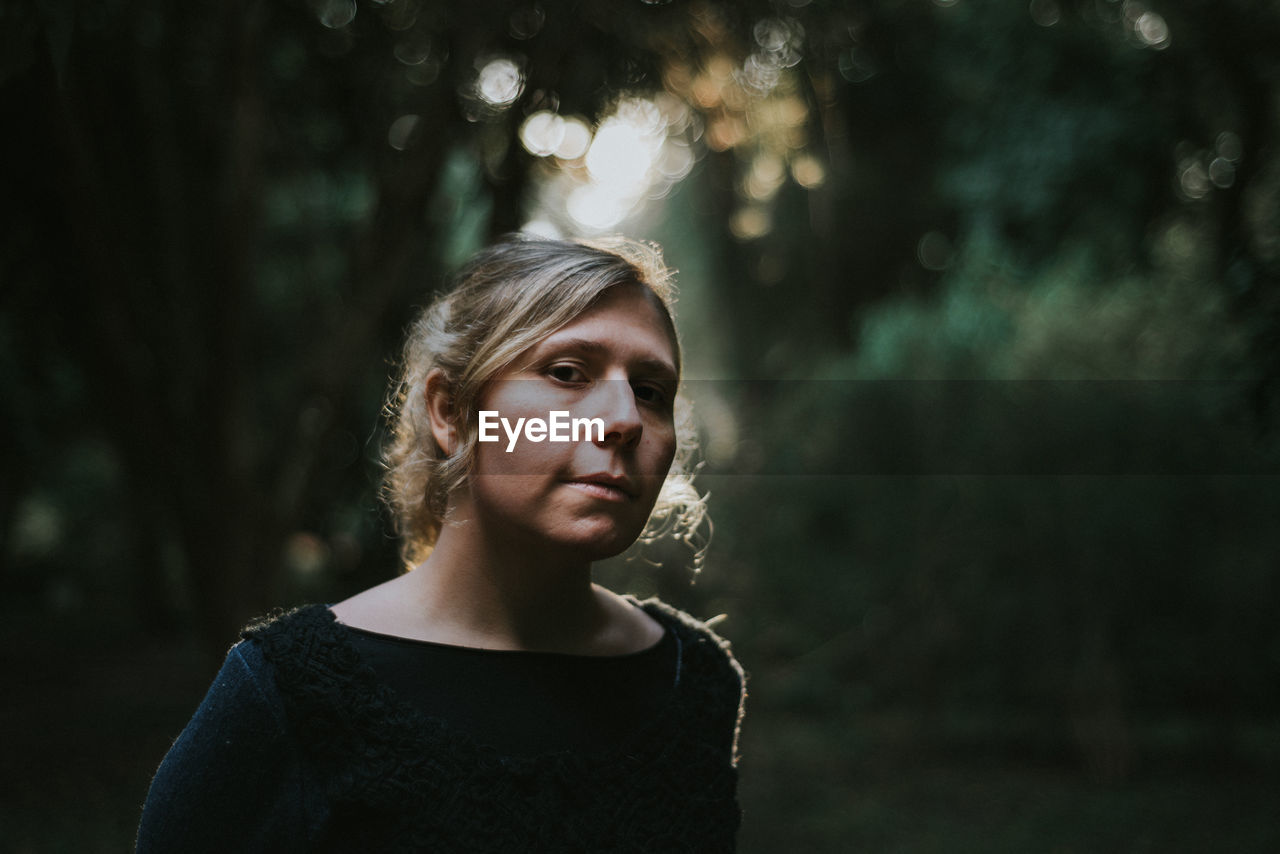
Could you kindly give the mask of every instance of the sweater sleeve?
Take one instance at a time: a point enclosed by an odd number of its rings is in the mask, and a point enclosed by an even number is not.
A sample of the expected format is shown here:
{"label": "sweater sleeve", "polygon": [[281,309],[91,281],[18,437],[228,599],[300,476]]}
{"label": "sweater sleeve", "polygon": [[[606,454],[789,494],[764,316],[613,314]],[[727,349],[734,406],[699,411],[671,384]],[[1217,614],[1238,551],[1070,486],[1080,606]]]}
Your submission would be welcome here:
{"label": "sweater sleeve", "polygon": [[152,782],[144,806],[136,844],[137,854],[167,854],[171,852],[296,852],[306,850],[308,833],[306,789],[301,765],[285,724],[282,707],[268,666],[254,643],[245,641],[233,647],[199,708],[167,753]]}
{"label": "sweater sleeve", "polygon": [[717,730],[723,734],[723,750],[731,765],[736,768],[740,759],[739,742],[747,695],[745,674],[735,658],[729,655],[729,666],[725,675],[724,701],[719,708],[719,722]]}
{"label": "sweater sleeve", "polygon": [[739,761],[739,736],[744,715],[747,696],[747,680],[743,669],[733,654],[731,644],[717,635],[704,625],[701,629],[704,635],[703,641],[708,649],[714,650],[709,659],[707,678],[710,688],[707,706],[711,725],[712,739],[717,755],[725,758],[730,766],[736,768]]}

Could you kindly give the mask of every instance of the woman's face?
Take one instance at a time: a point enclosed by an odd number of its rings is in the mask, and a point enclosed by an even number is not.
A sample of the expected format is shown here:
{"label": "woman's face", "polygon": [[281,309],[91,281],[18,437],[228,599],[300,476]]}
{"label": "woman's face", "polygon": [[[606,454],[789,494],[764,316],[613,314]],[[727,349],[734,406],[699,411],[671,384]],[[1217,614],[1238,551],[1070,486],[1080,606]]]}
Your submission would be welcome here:
{"label": "woman's face", "polygon": [[[586,561],[619,554],[638,537],[656,501],[676,450],[673,404],[678,382],[673,342],[666,322],[650,293],[639,285],[619,285],[608,290],[592,307],[521,355],[484,390],[477,409],[491,413],[489,433],[498,441],[478,442],[468,491],[472,513],[482,518],[484,529],[536,548],[567,549]],[[551,422],[553,412],[568,412],[567,419],[599,419],[601,427],[580,430],[576,441],[534,441],[522,426],[512,439],[520,418]]]}

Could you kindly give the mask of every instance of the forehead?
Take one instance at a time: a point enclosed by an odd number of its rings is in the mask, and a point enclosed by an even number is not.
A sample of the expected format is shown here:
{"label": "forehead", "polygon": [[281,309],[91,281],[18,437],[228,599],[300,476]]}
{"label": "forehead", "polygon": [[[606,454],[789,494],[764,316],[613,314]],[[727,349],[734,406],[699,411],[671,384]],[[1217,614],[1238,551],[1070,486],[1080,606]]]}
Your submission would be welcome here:
{"label": "forehead", "polygon": [[674,329],[669,316],[659,298],[643,285],[630,283],[611,287],[578,316],[545,337],[533,349],[536,354],[568,346],[600,352],[607,350],[628,356],[628,360],[650,363],[674,375],[678,373],[679,353]]}

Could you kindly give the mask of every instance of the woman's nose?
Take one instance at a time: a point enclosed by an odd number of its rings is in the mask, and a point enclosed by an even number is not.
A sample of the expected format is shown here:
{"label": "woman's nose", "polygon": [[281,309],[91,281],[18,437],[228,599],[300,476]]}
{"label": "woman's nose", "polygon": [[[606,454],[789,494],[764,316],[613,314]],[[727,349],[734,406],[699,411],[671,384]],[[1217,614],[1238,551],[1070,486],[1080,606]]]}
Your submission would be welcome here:
{"label": "woman's nose", "polygon": [[597,410],[593,415],[604,420],[603,440],[595,443],[602,446],[616,444],[626,447],[638,443],[643,429],[641,415],[636,403],[635,393],[628,380],[606,380],[598,383],[597,395],[598,399]]}

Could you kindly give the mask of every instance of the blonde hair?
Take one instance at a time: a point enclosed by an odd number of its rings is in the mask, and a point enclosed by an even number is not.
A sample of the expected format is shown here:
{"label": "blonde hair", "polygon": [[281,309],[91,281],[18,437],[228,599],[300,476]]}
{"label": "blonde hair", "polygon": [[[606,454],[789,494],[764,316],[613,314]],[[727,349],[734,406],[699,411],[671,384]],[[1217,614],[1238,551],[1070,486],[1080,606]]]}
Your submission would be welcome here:
{"label": "blonde hair", "polygon": [[[386,409],[391,435],[384,453],[384,498],[391,509],[405,564],[411,567],[427,558],[443,526],[450,494],[465,482],[473,467],[477,427],[470,416],[487,383],[509,367],[519,355],[585,311],[611,287],[639,283],[653,298],[670,332],[678,373],[681,367],[680,346],[672,316],[675,293],[673,279],[657,246],[614,237],[596,241],[561,241],[518,235],[503,239],[474,256],[454,277],[453,286],[433,301],[411,325]],[[678,394],[675,405],[677,448],[674,461],[640,540],[646,543],[667,535],[692,544],[705,516],[705,501],[692,485],[696,437],[687,400]],[[447,455],[436,441],[431,428],[425,391],[428,374],[439,368],[448,384],[458,440]],[[702,552],[695,546],[695,565]]]}

